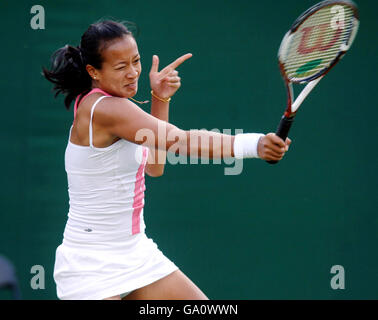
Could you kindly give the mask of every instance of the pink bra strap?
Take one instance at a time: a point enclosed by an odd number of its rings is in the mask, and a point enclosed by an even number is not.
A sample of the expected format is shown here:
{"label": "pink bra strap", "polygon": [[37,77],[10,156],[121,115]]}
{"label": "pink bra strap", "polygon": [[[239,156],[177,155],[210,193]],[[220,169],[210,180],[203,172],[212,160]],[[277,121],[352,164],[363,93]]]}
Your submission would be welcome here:
{"label": "pink bra strap", "polygon": [[[81,99],[81,101],[86,97],[91,94],[94,93],[98,92],[102,93],[106,96],[112,96],[99,88],[94,88]],[[74,118],[75,120],[76,116],[78,106],[78,102],[81,95],[80,93],[75,100],[74,109]]]}

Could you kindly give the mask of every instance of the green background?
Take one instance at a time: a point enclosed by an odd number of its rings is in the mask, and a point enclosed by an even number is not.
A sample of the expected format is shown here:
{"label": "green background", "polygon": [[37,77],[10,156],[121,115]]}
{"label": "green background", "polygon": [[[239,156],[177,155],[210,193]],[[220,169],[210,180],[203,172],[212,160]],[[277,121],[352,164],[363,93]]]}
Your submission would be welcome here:
{"label": "green background", "polygon": [[[167,165],[164,177],[147,179],[145,214],[147,233],[172,260],[212,299],[378,299],[377,132],[377,27],[378,1],[359,0],[361,22],[360,29],[352,49],[304,102],[291,131],[292,147],[280,164],[272,166],[260,160],[245,160],[242,175],[224,176],[225,165]],[[148,76],[153,54],[159,54],[161,68],[184,53],[191,52],[194,56],[179,68],[183,85],[171,101],[170,122],[183,129],[242,129],[246,132],[273,132],[285,107],[286,93],[278,70],[276,54],[282,37],[296,17],[316,2],[291,0],[209,1],[78,1],[74,0],[36,1],[4,1],[0,1],[2,39],[0,56],[1,64],[1,170],[0,252],[14,263],[24,299],[57,299],[53,273],[55,249],[61,242],[68,209],[67,180],[64,169],[64,154],[73,114],[65,110],[62,97],[54,100],[50,84],[40,74],[42,66],[48,66],[51,53],[66,44],[78,45],[82,34],[90,24],[101,18],[135,21],[140,29],[138,40],[143,68],[137,100],[150,99]],[[43,5],[46,16],[45,30],[34,30],[30,28],[31,7],[36,4]],[[345,270],[345,290],[333,290],[330,285],[332,265],[342,265]],[[44,265],[46,281],[44,290],[31,290],[32,265]],[[3,291],[0,298],[10,297]]]}

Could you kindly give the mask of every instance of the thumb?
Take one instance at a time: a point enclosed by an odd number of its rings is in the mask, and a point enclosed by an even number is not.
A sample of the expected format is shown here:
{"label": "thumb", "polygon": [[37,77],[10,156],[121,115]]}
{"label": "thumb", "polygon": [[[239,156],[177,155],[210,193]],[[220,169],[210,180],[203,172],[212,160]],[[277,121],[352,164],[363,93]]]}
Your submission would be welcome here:
{"label": "thumb", "polygon": [[153,55],[152,60],[151,73],[154,72],[158,72],[159,63],[159,59],[157,55]]}

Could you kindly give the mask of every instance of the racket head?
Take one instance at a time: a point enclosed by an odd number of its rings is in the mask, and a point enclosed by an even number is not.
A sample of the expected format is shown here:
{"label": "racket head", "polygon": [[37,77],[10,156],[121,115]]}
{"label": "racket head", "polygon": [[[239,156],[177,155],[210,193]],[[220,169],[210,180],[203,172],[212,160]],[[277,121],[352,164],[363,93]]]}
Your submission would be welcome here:
{"label": "racket head", "polygon": [[288,92],[288,108],[286,114],[290,115],[291,111],[292,97],[292,87],[291,83],[307,83],[325,75],[344,55],[349,49],[356,35],[359,25],[359,18],[358,9],[354,2],[347,0],[325,0],[311,7],[298,17],[284,37],[281,43],[278,53],[279,67],[286,84]]}

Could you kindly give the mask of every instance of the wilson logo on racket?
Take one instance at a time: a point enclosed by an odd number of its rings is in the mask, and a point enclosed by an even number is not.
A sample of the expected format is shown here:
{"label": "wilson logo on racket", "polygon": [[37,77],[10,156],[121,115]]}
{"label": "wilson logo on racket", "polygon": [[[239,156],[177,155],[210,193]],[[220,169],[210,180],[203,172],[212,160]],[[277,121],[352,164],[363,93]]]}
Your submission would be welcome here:
{"label": "wilson logo on racket", "polygon": [[[301,40],[299,45],[297,49],[299,54],[309,54],[315,51],[324,51],[328,50],[334,46],[340,38],[345,27],[345,14],[344,7],[340,5],[334,5],[329,8],[329,15],[334,14],[330,20],[320,24],[310,26],[306,26],[299,30],[302,34]],[[314,13],[319,15],[319,21],[324,20],[321,18],[327,17],[327,21],[330,17],[323,12],[319,13]],[[331,33],[328,28],[334,30],[334,35],[330,37]],[[313,45],[311,46],[307,45],[310,40]]]}
{"label": "wilson logo on racket", "polygon": [[[330,25],[329,23],[325,23],[317,26],[312,26],[304,28],[300,31],[302,32],[302,36],[301,41],[297,49],[298,53],[303,55],[305,54],[309,54],[315,51],[324,51],[328,50],[333,47],[338,40],[339,40],[342,33],[342,28],[338,28],[334,33],[333,37],[327,43],[324,38],[325,38],[326,32]],[[308,47],[308,40],[313,38],[313,34],[317,34],[317,38],[316,40],[314,45]],[[319,29],[319,32],[315,32],[314,28],[315,29]]]}

